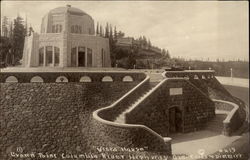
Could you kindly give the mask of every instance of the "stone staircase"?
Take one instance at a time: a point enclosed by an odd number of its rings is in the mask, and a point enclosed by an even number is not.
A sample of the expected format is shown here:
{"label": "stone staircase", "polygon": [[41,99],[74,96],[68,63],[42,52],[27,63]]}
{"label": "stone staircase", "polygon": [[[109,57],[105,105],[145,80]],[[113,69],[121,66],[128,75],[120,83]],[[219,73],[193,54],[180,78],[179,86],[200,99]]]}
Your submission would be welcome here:
{"label": "stone staircase", "polygon": [[219,133],[221,134],[223,130],[223,122],[227,116],[227,114],[216,114],[214,118],[207,123],[207,125],[205,129],[213,132]]}
{"label": "stone staircase", "polygon": [[133,110],[137,103],[139,103],[140,100],[143,99],[146,94],[154,88],[157,84],[158,83],[150,83],[150,87],[146,90],[144,91],[146,92],[142,93],[140,97],[135,101],[128,106],[126,110],[119,114],[114,121],[114,122],[119,123],[124,123],[122,124],[126,123],[125,117],[126,113],[128,113],[132,110]]}

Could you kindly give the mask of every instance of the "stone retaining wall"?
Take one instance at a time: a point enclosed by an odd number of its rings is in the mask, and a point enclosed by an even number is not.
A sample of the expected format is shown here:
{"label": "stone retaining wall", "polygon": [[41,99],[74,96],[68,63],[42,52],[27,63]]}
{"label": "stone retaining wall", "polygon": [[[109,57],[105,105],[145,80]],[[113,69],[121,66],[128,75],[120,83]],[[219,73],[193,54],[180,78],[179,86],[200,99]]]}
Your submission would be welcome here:
{"label": "stone retaining wall", "polygon": [[17,159],[9,156],[11,151],[16,152],[18,146],[24,149],[23,153],[31,152],[54,153],[58,154],[63,153],[83,153],[92,151],[93,136],[97,144],[102,141],[102,137],[96,133],[98,133],[97,126],[92,126],[92,112],[97,109],[110,104],[130,90],[138,83],[134,82],[124,83],[126,82],[105,83],[100,82],[98,83],[18,83],[0,83],[1,87],[0,96],[0,107],[1,113],[0,117],[1,128],[0,159],[8,160]]}

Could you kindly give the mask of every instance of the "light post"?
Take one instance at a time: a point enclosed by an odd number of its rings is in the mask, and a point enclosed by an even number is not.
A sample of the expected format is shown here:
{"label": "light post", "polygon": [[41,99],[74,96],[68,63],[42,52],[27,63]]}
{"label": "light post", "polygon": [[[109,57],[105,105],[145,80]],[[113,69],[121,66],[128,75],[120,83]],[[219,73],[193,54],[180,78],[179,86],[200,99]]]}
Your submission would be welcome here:
{"label": "light post", "polygon": [[233,69],[231,68],[230,67],[231,79],[233,79]]}

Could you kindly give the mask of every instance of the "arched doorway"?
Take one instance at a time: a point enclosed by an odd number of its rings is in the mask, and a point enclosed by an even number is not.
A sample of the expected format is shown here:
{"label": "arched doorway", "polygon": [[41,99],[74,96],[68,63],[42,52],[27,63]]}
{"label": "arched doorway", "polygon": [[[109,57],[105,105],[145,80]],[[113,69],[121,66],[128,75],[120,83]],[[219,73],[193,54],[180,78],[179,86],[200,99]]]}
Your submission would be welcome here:
{"label": "arched doorway", "polygon": [[174,107],[170,107],[168,111],[169,111],[169,131],[170,135],[172,133],[182,132],[183,128],[183,117],[182,112],[178,106],[172,106]]}
{"label": "arched doorway", "polygon": [[78,47],[78,66],[83,67],[85,67],[85,55],[86,57],[85,52],[85,47]]}

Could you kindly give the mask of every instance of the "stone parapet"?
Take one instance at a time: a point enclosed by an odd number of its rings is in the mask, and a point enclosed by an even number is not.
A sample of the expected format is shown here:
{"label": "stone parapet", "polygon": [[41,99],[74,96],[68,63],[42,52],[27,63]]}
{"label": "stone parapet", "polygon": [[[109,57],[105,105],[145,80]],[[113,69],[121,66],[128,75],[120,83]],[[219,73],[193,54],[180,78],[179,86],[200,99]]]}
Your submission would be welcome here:
{"label": "stone parapet", "polygon": [[40,77],[43,81],[45,83],[52,83],[56,82],[57,78],[60,77],[65,77],[68,81],[69,82],[80,82],[80,79],[85,76],[89,77],[91,80],[91,82],[101,82],[103,78],[107,76],[112,78],[113,81],[119,81],[121,82],[125,76],[129,76],[131,77],[133,81],[139,82],[146,78],[146,74],[139,72],[133,72],[113,71],[108,71],[102,72],[94,71],[86,72],[88,71],[82,72],[66,72],[63,71],[59,72],[1,72],[0,75],[0,83],[5,83],[7,78],[11,76],[16,79],[19,83],[30,83],[32,78],[36,76]]}

